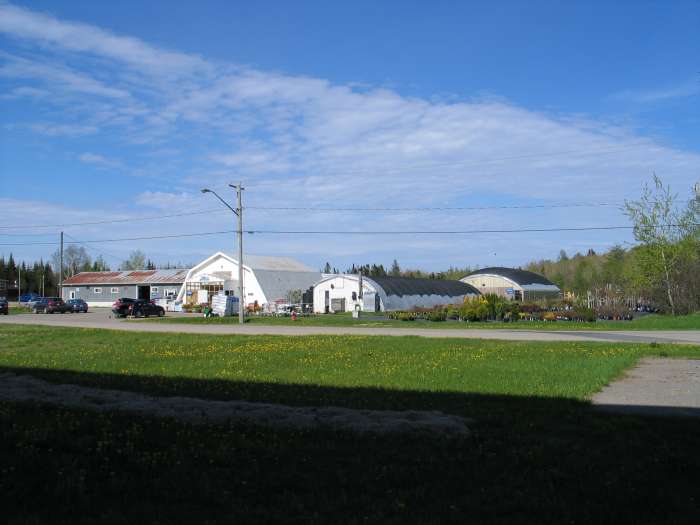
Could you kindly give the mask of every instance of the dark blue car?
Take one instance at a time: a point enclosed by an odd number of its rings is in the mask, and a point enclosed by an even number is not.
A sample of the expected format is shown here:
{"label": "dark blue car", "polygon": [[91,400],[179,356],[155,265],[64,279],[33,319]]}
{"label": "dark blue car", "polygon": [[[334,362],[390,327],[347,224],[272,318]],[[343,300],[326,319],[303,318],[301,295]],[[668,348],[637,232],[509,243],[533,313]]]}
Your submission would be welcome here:
{"label": "dark blue car", "polygon": [[86,313],[88,312],[88,304],[82,299],[68,299],[67,304],[71,307],[71,311],[75,313],[83,312]]}

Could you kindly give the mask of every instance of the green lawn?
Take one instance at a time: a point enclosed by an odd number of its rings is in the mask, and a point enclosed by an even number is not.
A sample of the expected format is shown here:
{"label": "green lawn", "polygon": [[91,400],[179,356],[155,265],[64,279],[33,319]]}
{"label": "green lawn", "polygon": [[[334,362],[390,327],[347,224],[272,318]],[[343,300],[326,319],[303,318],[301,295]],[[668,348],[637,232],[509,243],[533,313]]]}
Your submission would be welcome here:
{"label": "green lawn", "polygon": [[[442,322],[389,320],[369,314],[359,320],[354,319],[349,314],[335,314],[300,317],[294,321],[287,317],[249,317],[246,322],[254,324],[271,325],[365,327],[430,328],[465,329],[511,329],[562,330],[700,330],[700,313],[674,317],[666,315],[651,314],[631,321],[599,321],[594,323],[558,321],[554,322],[532,321],[523,321],[512,323],[490,322],[464,322],[450,321]],[[191,316],[169,317],[150,320],[154,322],[192,324],[238,324],[238,317],[220,318],[216,317],[206,318],[196,313]]]}
{"label": "green lawn", "polygon": [[32,309],[28,307],[24,306],[9,306],[8,311],[9,315],[23,314],[32,312]]}
{"label": "green lawn", "polygon": [[[77,372],[116,374],[127,387],[137,376],[239,382],[302,384],[349,388],[363,387],[418,391],[456,392],[569,398],[583,400],[644,355],[664,353],[673,356],[700,356],[697,348],[669,345],[660,350],[650,345],[564,342],[557,343],[381,337],[373,336],[320,336],[292,337],[272,336],[227,336],[183,334],[150,334],[96,330],[19,326],[2,328],[3,339],[12,341],[0,353],[0,366],[34,369],[54,369],[73,375]],[[232,397],[238,395],[233,386]]]}
{"label": "green lawn", "polygon": [[472,438],[438,439],[429,435],[372,436],[329,430],[275,430],[248,425],[195,426],[168,420],[113,413],[106,414],[0,401],[0,500],[7,523],[262,523],[426,523],[467,522],[489,523],[696,522],[700,519],[696,490],[700,459],[696,451],[700,433],[698,420],[607,415],[590,411],[585,399],[644,355],[700,358],[700,348],[677,345],[585,343],[530,343],[402,337],[275,337],[186,335],[4,325],[0,327],[0,372],[28,373],[48,380],[161,394],[274,402],[311,406],[335,405],[360,408],[438,410],[474,418]]}

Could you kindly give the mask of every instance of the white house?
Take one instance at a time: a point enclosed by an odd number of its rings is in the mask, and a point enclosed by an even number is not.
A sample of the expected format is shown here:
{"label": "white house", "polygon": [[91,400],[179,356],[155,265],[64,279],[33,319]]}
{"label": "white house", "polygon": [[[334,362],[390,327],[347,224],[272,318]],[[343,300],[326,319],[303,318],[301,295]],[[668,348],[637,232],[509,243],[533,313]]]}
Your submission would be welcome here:
{"label": "white house", "polygon": [[[255,302],[262,307],[271,306],[278,302],[285,302],[291,292],[300,290],[304,292],[320,279],[322,274],[289,257],[243,255],[243,273],[244,303],[252,306]],[[222,252],[217,252],[189,270],[179,291],[177,299],[185,303],[207,303],[212,295],[221,291],[238,297],[238,260]]]}
{"label": "white house", "polygon": [[314,313],[334,313],[354,310],[359,307],[362,311],[378,312],[383,311],[410,310],[416,307],[423,307],[427,308],[439,305],[462,303],[465,297],[480,295],[477,289],[465,283],[453,280],[419,279],[392,277],[362,277],[362,297],[360,297],[360,276],[352,274],[326,275],[313,286]]}

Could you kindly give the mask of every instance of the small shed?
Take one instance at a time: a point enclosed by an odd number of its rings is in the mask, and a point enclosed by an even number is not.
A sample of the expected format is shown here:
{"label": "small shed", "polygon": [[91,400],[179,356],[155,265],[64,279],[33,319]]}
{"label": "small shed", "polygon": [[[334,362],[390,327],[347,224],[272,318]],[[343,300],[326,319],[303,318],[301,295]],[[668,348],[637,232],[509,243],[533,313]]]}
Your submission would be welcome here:
{"label": "small shed", "polygon": [[314,313],[334,313],[350,311],[357,309],[370,312],[408,310],[418,307],[428,308],[439,305],[462,303],[466,297],[479,296],[479,291],[469,284],[454,280],[420,279],[393,277],[362,277],[362,294],[360,294],[360,276],[353,274],[338,274],[326,276],[314,285]]}
{"label": "small shed", "polygon": [[477,288],[482,294],[493,293],[511,299],[519,301],[533,301],[559,298],[561,294],[559,287],[543,276],[536,273],[519,269],[502,267],[489,267],[475,271],[460,280]]}

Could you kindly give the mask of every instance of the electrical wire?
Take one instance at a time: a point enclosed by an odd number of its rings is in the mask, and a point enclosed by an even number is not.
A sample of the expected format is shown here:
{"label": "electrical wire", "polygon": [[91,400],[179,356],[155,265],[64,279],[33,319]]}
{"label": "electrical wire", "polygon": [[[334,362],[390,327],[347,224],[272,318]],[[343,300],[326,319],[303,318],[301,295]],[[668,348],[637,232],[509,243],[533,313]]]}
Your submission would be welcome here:
{"label": "electrical wire", "polygon": [[[510,209],[547,209],[593,207],[605,207],[620,206],[620,203],[563,203],[561,204],[515,205],[456,207],[411,207],[389,208],[374,207],[360,208],[334,208],[312,207],[278,207],[256,206],[244,206],[243,210],[268,211],[299,211],[322,212],[425,212],[448,211],[476,211]],[[0,229],[28,229],[51,228],[61,228],[81,226],[100,225],[116,223],[134,222],[135,218],[126,218],[122,219],[108,219],[97,221],[57,224],[0,226]],[[215,213],[225,213],[229,210],[221,209],[214,209],[155,216],[138,217],[137,221],[153,220],[182,217]],[[9,236],[52,235],[47,233],[34,233],[20,234],[0,232],[0,235]]]}
{"label": "electrical wire", "polygon": [[123,258],[109,253],[103,250],[99,250],[96,248],[78,240],[66,233],[64,233],[64,236],[69,238],[88,249],[93,251],[93,252],[97,253],[101,256],[105,255],[121,263],[123,260]]}
{"label": "electrical wire", "polygon": [[[27,229],[50,228],[60,228],[78,226],[97,225],[114,223],[135,222],[134,216],[129,218],[108,219],[97,221],[90,221],[73,223],[55,224],[29,225],[22,225],[0,226],[0,229]],[[221,210],[215,209],[213,210],[203,210],[173,214],[159,215],[155,216],[137,217],[138,221],[153,220],[198,215],[213,213],[220,213],[228,210]]]}
{"label": "electrical wire", "polygon": [[[531,228],[460,230],[420,230],[410,231],[406,230],[390,231],[359,231],[347,230],[343,231],[337,230],[332,231],[326,230],[255,230],[247,229],[243,232],[249,235],[258,234],[301,235],[450,235],[473,234],[516,233],[567,232],[582,231],[627,230],[633,230],[634,226],[592,226],[588,227]],[[236,230],[224,230],[220,231],[180,234],[104,239],[91,239],[70,241],[66,244],[102,243],[149,240],[200,237],[236,233]],[[0,243],[0,246],[25,246],[56,245],[56,242],[31,242],[27,243]],[[671,227],[680,227],[676,224],[658,225],[658,228]],[[691,223],[695,226],[700,226],[700,223]]]}

